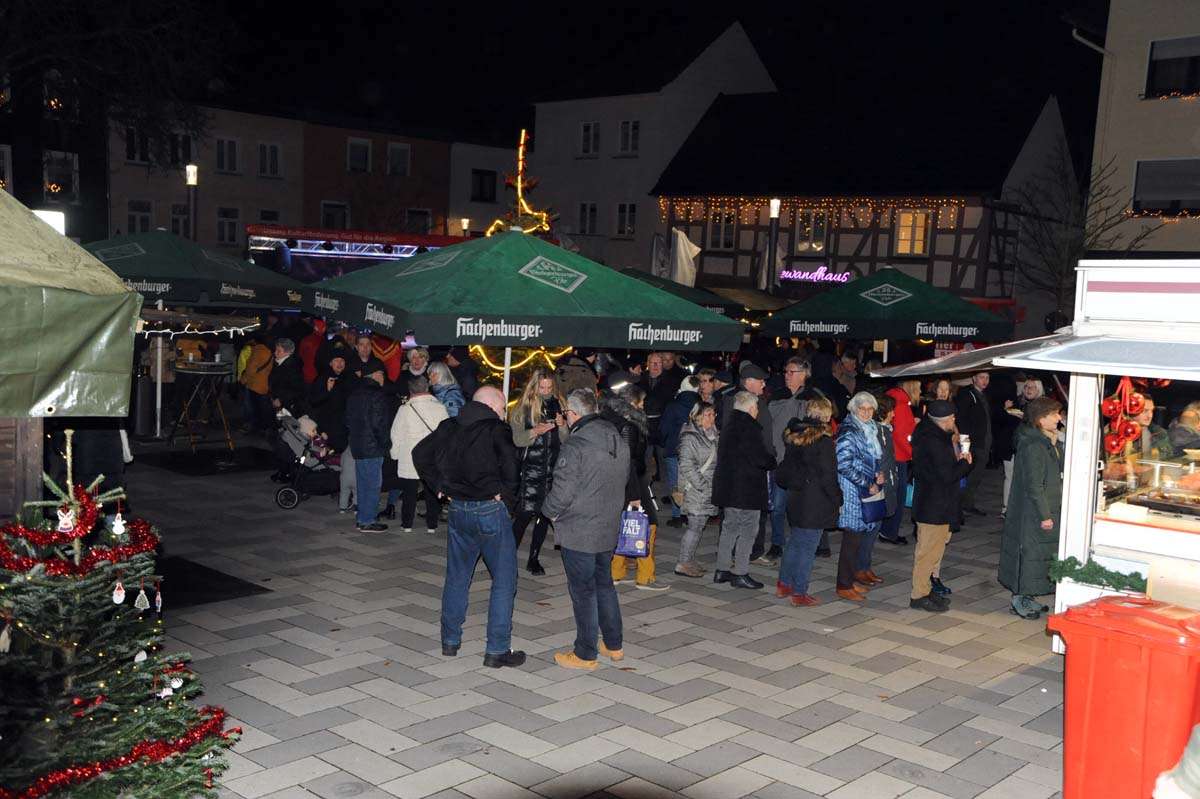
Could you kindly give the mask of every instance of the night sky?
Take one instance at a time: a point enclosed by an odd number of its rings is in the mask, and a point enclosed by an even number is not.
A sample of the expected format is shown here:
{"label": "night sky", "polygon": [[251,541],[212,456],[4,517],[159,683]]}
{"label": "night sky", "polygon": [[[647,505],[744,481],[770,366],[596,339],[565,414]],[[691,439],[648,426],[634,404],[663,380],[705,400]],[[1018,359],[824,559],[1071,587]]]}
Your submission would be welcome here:
{"label": "night sky", "polygon": [[442,2],[404,3],[367,1],[325,5],[318,13],[296,14],[299,5],[229,2],[227,19],[235,29],[224,87],[230,103],[293,111],[305,108],[366,119],[391,120],[417,131],[440,130],[466,138],[510,144],[519,126],[532,124],[534,100],[574,95],[597,72],[610,81],[639,69],[635,54],[696,37],[710,38],[737,18],[746,27],[780,90],[811,93],[816,104],[835,110],[840,102],[869,102],[877,92],[903,92],[930,108],[931,134],[950,121],[938,116],[939,98],[963,91],[991,95],[1000,114],[1008,98],[1058,94],[1076,152],[1089,152],[1102,57],[1072,40],[1069,19],[1104,30],[1107,0],[959,0],[766,3],[732,2],[711,13],[701,4],[676,3],[650,9],[649,4],[496,4],[483,14],[473,5]]}

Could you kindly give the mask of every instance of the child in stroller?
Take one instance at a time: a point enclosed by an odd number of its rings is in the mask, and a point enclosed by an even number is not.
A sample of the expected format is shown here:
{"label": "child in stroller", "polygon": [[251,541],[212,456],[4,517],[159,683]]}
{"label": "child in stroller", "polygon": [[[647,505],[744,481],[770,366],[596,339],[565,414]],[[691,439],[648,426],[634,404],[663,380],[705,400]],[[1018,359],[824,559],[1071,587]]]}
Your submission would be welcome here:
{"label": "child in stroller", "polygon": [[290,464],[287,483],[277,490],[275,496],[276,505],[284,509],[292,509],[311,495],[337,495],[340,489],[340,456],[329,449],[327,438],[318,432],[316,424],[309,416],[298,418],[285,414],[278,418],[278,435],[281,448],[286,447]]}

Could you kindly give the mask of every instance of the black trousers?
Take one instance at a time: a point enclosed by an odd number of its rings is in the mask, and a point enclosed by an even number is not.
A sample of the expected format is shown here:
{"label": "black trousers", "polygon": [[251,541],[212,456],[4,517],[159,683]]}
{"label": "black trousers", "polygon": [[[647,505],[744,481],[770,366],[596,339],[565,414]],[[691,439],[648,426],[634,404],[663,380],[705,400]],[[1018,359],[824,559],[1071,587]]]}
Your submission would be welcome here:
{"label": "black trousers", "polygon": [[530,521],[534,521],[533,533],[530,548],[530,559],[536,557],[544,544],[549,526],[549,520],[539,512],[533,511],[519,510],[514,518],[513,530],[516,547],[519,549]]}
{"label": "black trousers", "polygon": [[[412,528],[415,518],[419,491],[422,485],[420,479],[409,479],[402,478],[398,480],[401,490],[401,525],[405,528]],[[437,529],[440,508],[435,492],[425,488],[424,494],[425,516],[427,529]]]}
{"label": "black trousers", "polygon": [[852,531],[843,530],[838,565],[836,589],[850,589],[853,585],[854,566],[864,533]]}

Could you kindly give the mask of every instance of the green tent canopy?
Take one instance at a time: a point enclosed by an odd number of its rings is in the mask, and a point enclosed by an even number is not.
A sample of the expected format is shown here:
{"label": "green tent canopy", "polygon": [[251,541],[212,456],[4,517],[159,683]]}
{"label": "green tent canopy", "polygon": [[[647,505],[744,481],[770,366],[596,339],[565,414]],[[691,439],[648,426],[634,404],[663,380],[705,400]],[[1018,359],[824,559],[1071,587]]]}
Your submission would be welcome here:
{"label": "green tent canopy", "polygon": [[774,336],[805,336],[867,340],[888,339],[900,340],[927,339],[942,341],[1002,341],[1012,339],[1013,323],[970,302],[892,268],[884,268],[875,273],[824,291],[814,297],[786,307],[762,322],[762,332]]}
{"label": "green tent canopy", "polygon": [[0,329],[0,417],[95,416],[125,416],[128,406],[134,341],[142,299],[111,271],[75,243],[55,231],[7,193],[0,190]]}
{"label": "green tent canopy", "polygon": [[744,306],[706,290],[687,286],[634,268],[622,269],[623,274],[660,289],[719,314],[735,319],[745,312]]}
{"label": "green tent canopy", "polygon": [[301,306],[303,284],[230,254],[205,248],[174,234],[162,230],[130,235],[89,243],[86,248],[124,280],[128,287],[140,293],[149,301],[163,300],[168,303],[246,307],[297,308]]}
{"label": "green tent canopy", "polygon": [[707,351],[736,350],[743,334],[740,324],[531,235],[509,231],[419,255],[402,262],[390,262],[305,287],[306,309],[399,338],[410,329],[419,340],[435,344],[479,344],[508,347],[552,345]]}

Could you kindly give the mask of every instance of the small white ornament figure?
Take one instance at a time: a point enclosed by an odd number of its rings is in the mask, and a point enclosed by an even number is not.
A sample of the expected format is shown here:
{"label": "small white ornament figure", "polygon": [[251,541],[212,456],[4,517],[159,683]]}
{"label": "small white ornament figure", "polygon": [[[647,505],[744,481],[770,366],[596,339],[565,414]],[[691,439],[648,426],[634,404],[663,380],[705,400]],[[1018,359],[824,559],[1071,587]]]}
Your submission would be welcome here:
{"label": "small white ornament figure", "polygon": [[10,624],[6,623],[2,631],[0,631],[0,653],[5,653],[9,652],[11,645],[11,639]]}
{"label": "small white ornament figure", "polygon": [[114,604],[123,604],[125,597],[125,590],[119,578],[115,588],[112,597]]}
{"label": "small white ornament figure", "polygon": [[122,516],[122,514],[118,511],[112,521],[111,528],[114,535],[120,536],[126,534],[126,523]]}
{"label": "small white ornament figure", "polygon": [[61,533],[70,533],[74,531],[76,525],[75,518],[75,513],[73,509],[58,508],[57,513],[59,521],[57,531]]}
{"label": "small white ornament figure", "polygon": [[177,677],[172,679],[170,683],[170,688],[177,690],[181,688],[184,684],[183,680]]}
{"label": "small white ornament figure", "polygon": [[158,698],[164,699],[174,695],[174,691],[168,687],[163,689],[157,694]]}
{"label": "small white ornament figure", "polygon": [[150,604],[144,588],[142,588],[135,599],[134,604],[135,608],[143,611],[149,608]]}
{"label": "small white ornament figure", "polygon": [[134,662],[139,664],[143,662],[147,659],[147,654],[143,649],[136,654],[134,658]]}
{"label": "small white ornament figure", "polygon": [[155,608],[157,612],[161,614],[163,602],[162,597],[161,588],[159,587],[156,591]]}

